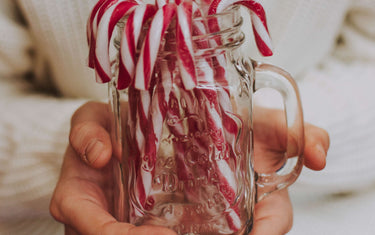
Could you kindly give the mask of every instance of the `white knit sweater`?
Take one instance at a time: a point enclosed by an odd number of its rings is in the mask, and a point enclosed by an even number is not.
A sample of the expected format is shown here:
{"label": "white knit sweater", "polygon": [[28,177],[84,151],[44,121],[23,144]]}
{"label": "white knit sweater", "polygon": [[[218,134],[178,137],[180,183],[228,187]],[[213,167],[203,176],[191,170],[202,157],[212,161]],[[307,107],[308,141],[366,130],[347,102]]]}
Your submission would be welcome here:
{"label": "white knit sweater", "polygon": [[[0,107],[1,111],[0,118],[0,234],[61,234],[63,230],[49,215],[48,208],[49,200],[58,176],[63,153],[67,144],[70,118],[75,109],[87,99],[107,97],[105,86],[95,84],[92,71],[86,67],[87,50],[85,29],[86,19],[95,0],[1,0],[0,5]],[[375,98],[373,92],[375,85],[375,0],[263,0],[268,17],[269,26],[274,46],[275,55],[267,61],[282,67],[293,74],[299,82],[306,120],[326,128],[331,136],[331,149],[328,155],[328,164],[325,171],[317,173],[305,169],[299,181],[301,187],[328,192],[334,192],[353,189],[375,181],[375,161],[373,157],[375,138],[375,124]],[[250,39],[249,56],[262,60],[255,48],[254,43]],[[52,86],[62,95],[53,96],[41,91]],[[336,44],[339,35],[341,44]]]}

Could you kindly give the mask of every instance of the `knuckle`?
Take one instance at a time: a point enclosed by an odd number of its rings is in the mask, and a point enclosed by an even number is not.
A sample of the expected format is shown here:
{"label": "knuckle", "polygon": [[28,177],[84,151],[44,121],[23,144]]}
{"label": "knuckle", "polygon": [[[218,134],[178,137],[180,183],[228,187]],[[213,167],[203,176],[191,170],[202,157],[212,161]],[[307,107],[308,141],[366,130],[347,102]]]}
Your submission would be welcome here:
{"label": "knuckle", "polygon": [[310,139],[316,142],[322,142],[323,146],[327,148],[327,150],[330,145],[330,138],[329,133],[326,129],[310,124],[309,123],[306,127],[306,131],[305,133],[310,135]]}
{"label": "knuckle", "polygon": [[54,195],[51,200],[49,207],[49,211],[51,215],[55,220],[60,222],[64,222],[64,218],[61,212],[58,201],[56,198],[56,196]]}
{"label": "knuckle", "polygon": [[115,233],[116,229],[117,222],[118,221],[112,220],[99,225],[97,229],[99,232],[100,230],[102,234],[111,234]]}
{"label": "knuckle", "polygon": [[64,223],[68,223],[69,217],[70,216],[74,214],[75,214],[75,207],[77,206],[76,202],[77,200],[78,199],[73,196],[67,194],[63,194],[57,202],[56,204],[57,214],[57,220]]}
{"label": "knuckle", "polygon": [[57,208],[56,203],[54,199],[52,199],[49,206],[49,211],[52,217],[59,221],[60,221],[59,218],[60,218],[60,214]]}
{"label": "knuckle", "polygon": [[87,124],[89,123],[82,122],[84,123],[79,123],[73,126],[72,127],[69,136],[69,140],[70,144],[77,153],[81,156],[85,155],[85,151],[87,143],[85,143],[85,138],[87,135],[90,129],[90,126]]}
{"label": "knuckle", "polygon": [[328,131],[324,129],[322,129],[323,133],[323,137],[325,144],[326,142],[327,147],[331,146],[330,145],[330,139]]}
{"label": "knuckle", "polygon": [[330,139],[328,131],[322,128],[318,127],[317,128],[317,137],[319,141],[320,142],[322,143],[324,148],[327,148],[324,150],[328,150],[328,149],[330,145]]}

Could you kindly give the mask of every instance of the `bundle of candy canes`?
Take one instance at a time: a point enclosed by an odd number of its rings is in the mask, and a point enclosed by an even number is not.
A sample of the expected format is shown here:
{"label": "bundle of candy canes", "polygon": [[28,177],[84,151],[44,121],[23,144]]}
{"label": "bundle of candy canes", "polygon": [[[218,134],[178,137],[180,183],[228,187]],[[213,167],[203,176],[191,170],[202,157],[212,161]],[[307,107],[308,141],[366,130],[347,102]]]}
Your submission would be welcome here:
{"label": "bundle of candy canes", "polygon": [[[162,126],[167,116],[171,118],[180,118],[179,107],[168,105],[172,102],[177,103],[177,97],[183,98],[186,103],[185,113],[195,113],[191,108],[197,98],[204,103],[204,116],[207,127],[213,133],[211,137],[214,146],[219,151],[232,148],[231,154],[234,155],[235,139],[241,124],[229,115],[232,111],[232,107],[229,90],[225,88],[228,82],[224,75],[219,82],[223,87],[218,89],[196,89],[198,85],[197,73],[204,79],[205,84],[213,85],[217,82],[212,74],[223,68],[220,56],[214,57],[214,63],[207,66],[198,65],[195,59],[195,51],[206,46],[194,42],[192,38],[192,29],[202,35],[212,32],[220,31],[219,23],[210,20],[208,27],[194,23],[194,17],[202,17],[221,13],[233,5],[241,5],[249,9],[256,43],[261,54],[265,56],[272,55],[271,42],[268,32],[264,9],[257,0],[204,0],[199,3],[193,0],[176,0],[172,2],[165,0],[158,0],[153,4],[147,3],[140,0],[99,0],[94,7],[89,17],[87,25],[87,35],[89,47],[88,66],[95,69],[97,83],[106,83],[114,80],[118,90],[128,89],[129,99],[128,137],[130,154],[137,157],[135,163],[136,177],[136,199],[139,205],[133,209],[135,216],[141,216],[145,210],[152,209],[155,200],[151,191],[157,153],[162,133]],[[217,160],[214,165],[219,180],[218,188],[224,199],[227,209],[227,222],[232,231],[238,231],[241,227],[241,223],[238,208],[232,206],[235,200],[235,195],[237,187],[234,173],[226,160]],[[177,60],[169,62],[160,66],[155,66],[163,38],[171,27],[174,34],[177,56]],[[122,28],[118,59],[118,73],[114,74],[110,57],[110,44],[117,24],[126,18]],[[184,178],[191,174],[190,170],[184,163],[184,146],[176,146],[176,163],[179,168],[179,177]],[[183,136],[185,126],[176,124],[172,126],[170,132],[177,136]],[[198,124],[191,121],[188,125],[188,132],[195,132]],[[194,145],[205,149],[204,142],[196,138]],[[172,89],[173,83],[181,88],[178,94]],[[179,71],[179,79],[174,78],[173,72],[177,67]],[[207,174],[207,169],[201,168],[201,174]],[[194,200],[193,193],[188,200]],[[206,4],[202,9],[198,4]],[[143,30],[147,24],[147,33]],[[217,45],[221,42],[210,42]],[[200,71],[201,66],[206,70]]]}

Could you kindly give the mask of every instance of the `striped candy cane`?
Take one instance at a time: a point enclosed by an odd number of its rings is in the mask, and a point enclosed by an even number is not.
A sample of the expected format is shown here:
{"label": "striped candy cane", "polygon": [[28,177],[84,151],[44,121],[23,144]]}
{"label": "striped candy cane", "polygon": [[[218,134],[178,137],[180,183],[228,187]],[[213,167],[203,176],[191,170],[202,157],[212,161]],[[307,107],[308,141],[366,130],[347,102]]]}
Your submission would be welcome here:
{"label": "striped candy cane", "polygon": [[[139,103],[136,110],[132,111],[136,113],[135,139],[139,153],[140,164],[137,168],[137,176],[135,190],[137,199],[142,210],[152,209],[154,200],[151,194],[152,185],[152,179],[155,170],[156,154],[161,133],[161,129],[158,129],[163,121],[165,114],[161,106],[165,104],[164,99],[158,96],[153,98],[149,91],[151,78],[148,78],[147,89],[140,89],[137,86],[137,74],[139,74],[138,69],[136,72],[134,83],[136,89],[139,89]],[[175,12],[174,5],[170,4],[158,10],[154,16],[150,26],[149,30],[143,43],[141,53],[137,63],[137,69],[144,57],[149,61],[153,59],[152,71],[149,71],[150,67],[146,66],[148,71],[148,76],[153,76],[153,68],[162,36],[167,28]],[[157,47],[150,47],[150,37],[153,44],[156,36],[157,38]],[[157,87],[158,91],[167,87]],[[162,26],[160,26],[160,19],[165,19],[165,22],[161,20]],[[149,57],[150,53],[154,55],[155,58]],[[171,80],[164,83],[172,84]],[[163,79],[167,79],[165,75]],[[146,79],[142,79],[144,83]],[[154,31],[158,32],[156,35]]]}
{"label": "striped candy cane", "polygon": [[273,54],[272,49],[272,44],[267,25],[265,12],[263,7],[258,1],[254,0],[213,0],[209,7],[208,14],[216,14],[222,12],[230,6],[235,5],[242,5],[249,9],[252,22],[253,29],[256,42],[259,50],[263,56],[270,56]]}
{"label": "striped candy cane", "polygon": [[[235,165],[236,159],[235,148],[239,127],[238,123],[234,121],[232,114],[232,105],[230,101],[230,93],[227,89],[228,83],[225,71],[226,62],[225,55],[219,55],[200,60],[198,68],[201,80],[200,82],[207,87],[211,87],[211,90],[206,90],[200,91],[203,95],[203,99],[206,99],[206,118],[207,128],[213,130],[213,133],[220,133],[216,137],[216,144],[219,151],[223,142],[226,148],[230,145],[231,149],[223,149],[224,154],[230,154]],[[219,185],[219,190],[223,197],[227,210],[226,219],[232,232],[238,231],[242,226],[238,208],[233,205],[235,198],[237,188],[234,171],[229,165],[230,159],[220,159],[215,162],[215,166]],[[220,29],[215,19],[208,21],[208,25],[204,25],[202,21],[195,21],[194,24],[195,35],[204,35],[208,32],[219,32]],[[204,49],[211,47],[215,48],[221,43],[219,37],[219,41],[212,40],[200,42],[197,46]],[[195,14],[199,17],[201,14],[198,7]],[[215,81],[221,85],[216,91]]]}
{"label": "striped candy cane", "polygon": [[148,20],[150,20],[154,15],[156,11],[155,6],[148,4],[142,4],[137,7],[129,16],[126,23],[122,34],[120,46],[119,61],[119,72],[117,85],[117,89],[121,90],[127,88],[131,83],[133,79],[134,75],[134,71],[136,60],[136,51],[140,36],[142,28]]}
{"label": "striped candy cane", "polygon": [[183,1],[177,8],[177,14],[176,37],[177,51],[178,57],[178,61],[180,73],[184,87],[187,90],[194,88],[197,84],[195,69],[194,55],[192,37],[192,3],[189,1]]}
{"label": "striped candy cane", "polygon": [[[96,74],[96,78],[98,83],[105,83],[110,81],[112,76],[111,69],[109,54],[109,50],[110,40],[115,26],[120,19],[127,14],[128,14],[134,9],[137,4],[135,2],[125,1],[120,1],[110,6],[104,13],[101,18],[98,26],[95,51],[94,58],[94,63]],[[99,10],[98,14],[101,12]]]}
{"label": "striped candy cane", "polygon": [[94,68],[94,57],[95,52],[96,38],[98,23],[99,22],[101,17],[99,19],[98,15],[99,11],[103,12],[103,9],[105,9],[111,4],[113,4],[119,0],[99,0],[94,6],[88,19],[87,26],[87,39],[89,47],[89,50],[88,65],[90,68]]}
{"label": "striped candy cane", "polygon": [[140,90],[145,90],[149,89],[150,81],[159,49],[161,41],[165,32],[169,26],[175,14],[176,10],[175,4],[170,3],[165,5],[156,12],[153,19],[144,41],[138,61],[136,66],[134,87]]}
{"label": "striped candy cane", "polygon": [[229,164],[230,163],[228,145],[223,124],[222,109],[221,111],[220,101],[216,90],[214,78],[214,67],[205,60],[200,60],[198,68],[203,68],[197,72],[201,77],[200,83],[204,83],[206,88],[200,88],[195,91],[197,97],[200,103],[204,104],[204,110],[206,129],[211,131],[210,136],[216,149],[222,154],[215,161],[214,168],[215,166],[215,177],[217,180],[219,190],[225,200],[225,204],[228,211],[227,218],[228,225],[233,232],[238,231],[241,227],[241,220],[237,209],[232,207],[235,199],[237,188],[234,172]]}

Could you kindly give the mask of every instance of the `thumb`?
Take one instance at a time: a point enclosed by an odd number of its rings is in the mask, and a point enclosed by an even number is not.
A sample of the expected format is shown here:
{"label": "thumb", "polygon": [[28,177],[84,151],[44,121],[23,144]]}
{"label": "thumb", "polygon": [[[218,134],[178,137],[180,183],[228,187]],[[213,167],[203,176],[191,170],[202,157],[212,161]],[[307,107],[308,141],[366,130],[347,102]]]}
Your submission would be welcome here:
{"label": "thumb", "polygon": [[110,158],[112,151],[111,143],[109,133],[101,126],[97,123],[93,122],[83,122],[77,124],[72,127],[69,139],[70,143],[73,148],[83,161],[93,167],[98,168],[102,167],[107,164]]}
{"label": "thumb", "polygon": [[95,168],[100,168],[107,164],[111,157],[112,153],[112,148],[111,139],[106,127],[107,127],[108,117],[108,110],[105,104],[90,102],[79,108],[72,117],[70,134],[69,138],[70,144],[75,151],[85,163]]}

